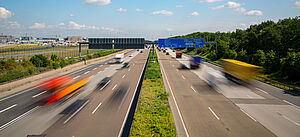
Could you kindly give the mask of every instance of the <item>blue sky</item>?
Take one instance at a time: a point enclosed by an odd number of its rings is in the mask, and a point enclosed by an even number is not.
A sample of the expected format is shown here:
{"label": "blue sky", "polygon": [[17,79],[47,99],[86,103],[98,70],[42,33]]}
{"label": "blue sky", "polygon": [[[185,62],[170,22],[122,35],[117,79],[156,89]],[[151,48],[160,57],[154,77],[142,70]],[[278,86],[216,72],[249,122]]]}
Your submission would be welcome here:
{"label": "blue sky", "polygon": [[8,34],[16,36],[20,36],[29,35],[37,37],[52,37],[59,36],[63,37],[71,35],[79,35],[89,37],[144,37],[151,40],[159,38],[186,34],[199,31],[204,32],[214,32],[219,31],[224,32],[247,28],[249,25],[259,23],[263,21],[270,20],[277,21],[285,18],[299,16],[300,10],[300,0],[207,0],[0,0],[0,33]]}

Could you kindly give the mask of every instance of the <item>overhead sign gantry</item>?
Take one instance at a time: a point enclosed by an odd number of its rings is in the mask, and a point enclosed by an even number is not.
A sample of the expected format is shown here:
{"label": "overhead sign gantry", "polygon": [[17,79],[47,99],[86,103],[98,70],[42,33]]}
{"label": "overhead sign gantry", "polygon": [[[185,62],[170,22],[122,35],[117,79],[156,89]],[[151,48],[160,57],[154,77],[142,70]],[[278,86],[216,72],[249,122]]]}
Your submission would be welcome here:
{"label": "overhead sign gantry", "polygon": [[191,48],[200,47],[204,47],[204,39],[159,39],[158,42],[159,47],[177,48]]}
{"label": "overhead sign gantry", "polygon": [[89,49],[144,49],[145,41],[145,39],[143,38],[88,38],[89,44]]}

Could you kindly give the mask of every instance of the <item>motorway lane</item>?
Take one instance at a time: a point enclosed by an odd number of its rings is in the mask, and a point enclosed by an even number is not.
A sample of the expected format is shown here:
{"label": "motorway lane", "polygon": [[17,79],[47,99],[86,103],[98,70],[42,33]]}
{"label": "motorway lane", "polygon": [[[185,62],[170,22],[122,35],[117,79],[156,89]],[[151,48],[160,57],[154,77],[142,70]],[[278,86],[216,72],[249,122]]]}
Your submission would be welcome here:
{"label": "motorway lane", "polygon": [[66,122],[69,119],[70,115],[65,115],[57,122],[46,131],[44,133],[47,137],[68,136],[90,136],[88,137],[97,136],[120,136],[122,127],[123,126],[134,95],[136,91],[140,78],[148,56],[149,50],[146,50],[145,52],[138,55],[130,61],[130,67],[121,69],[117,73],[113,75],[110,83],[102,90],[95,90],[89,97],[89,103],[76,115],[70,120]]}
{"label": "motorway lane", "polygon": [[208,86],[205,81],[202,80],[197,76],[190,71],[186,70],[177,70],[177,67],[181,65],[177,60],[170,57],[161,52],[158,52],[161,67],[167,78],[178,107],[182,117],[182,124],[186,127],[185,136],[250,136],[248,137],[257,136],[276,136],[260,124],[256,122],[244,113],[236,106],[229,100],[219,93]]}
{"label": "motorway lane", "polygon": [[[272,91],[273,87],[266,91],[256,87],[254,87],[258,84],[250,85],[239,85],[233,82],[223,78],[222,82],[216,85],[215,89],[222,94],[236,105],[247,115],[260,123],[271,131],[278,136],[292,137],[300,135],[300,109],[299,107],[273,95],[270,93],[274,93],[278,91]],[[208,72],[212,72],[217,73],[222,75],[221,68],[217,67],[205,62],[206,63],[202,64],[200,69],[196,70],[190,70],[200,78],[208,82],[212,78],[207,76]],[[187,56],[183,56],[183,58],[177,59],[181,64],[189,65],[188,58]],[[171,52],[171,56],[175,57],[175,53]],[[267,87],[272,87],[269,85],[263,84]],[[298,96],[294,96],[295,98]]]}
{"label": "motorway lane", "polygon": [[[0,99],[0,126],[0,130],[5,127],[4,125],[16,118],[29,111],[36,107],[37,105],[33,103],[32,99],[39,98],[46,95],[48,93],[43,90],[41,90],[36,86],[37,87],[32,87],[22,91],[18,92],[17,93],[7,97]],[[89,72],[98,71],[96,72],[101,71],[110,66],[110,63],[108,63],[113,61],[113,58],[112,58],[105,61],[89,65],[88,66],[76,71],[68,73],[64,76],[73,76],[74,78],[74,82],[77,82],[84,79],[85,78],[90,77],[92,73],[89,74]],[[131,51],[125,53],[127,57],[129,52],[130,53],[134,51],[135,50],[131,50]]]}

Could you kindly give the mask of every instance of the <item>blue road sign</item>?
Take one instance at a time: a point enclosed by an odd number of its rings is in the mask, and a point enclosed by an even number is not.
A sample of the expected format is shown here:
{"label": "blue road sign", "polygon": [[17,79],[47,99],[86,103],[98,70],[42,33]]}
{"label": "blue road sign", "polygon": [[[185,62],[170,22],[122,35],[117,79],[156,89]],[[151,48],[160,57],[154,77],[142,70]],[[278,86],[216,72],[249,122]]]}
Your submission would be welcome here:
{"label": "blue road sign", "polygon": [[184,44],[184,39],[160,39],[158,40],[159,46],[160,47],[168,47],[181,48],[179,47],[183,48],[185,47]]}
{"label": "blue road sign", "polygon": [[204,39],[195,39],[195,47],[204,47]]}
{"label": "blue road sign", "polygon": [[194,46],[194,39],[185,39],[185,47],[189,48],[193,48]]}

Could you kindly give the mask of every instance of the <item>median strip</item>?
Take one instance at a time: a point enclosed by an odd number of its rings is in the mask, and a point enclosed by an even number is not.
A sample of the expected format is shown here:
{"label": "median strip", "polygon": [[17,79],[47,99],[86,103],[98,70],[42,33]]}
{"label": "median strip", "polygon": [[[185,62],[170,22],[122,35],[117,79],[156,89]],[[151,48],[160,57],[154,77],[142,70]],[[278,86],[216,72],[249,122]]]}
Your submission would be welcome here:
{"label": "median strip", "polygon": [[[156,63],[148,62],[147,69],[145,74],[145,78],[143,82],[137,110],[134,116],[133,124],[132,124],[130,136],[176,136],[175,127],[172,114],[170,110],[170,107],[168,103],[168,95],[165,90],[161,72],[160,71],[160,66],[157,60],[156,53],[155,56]],[[150,53],[150,58],[152,58],[152,53]]]}

